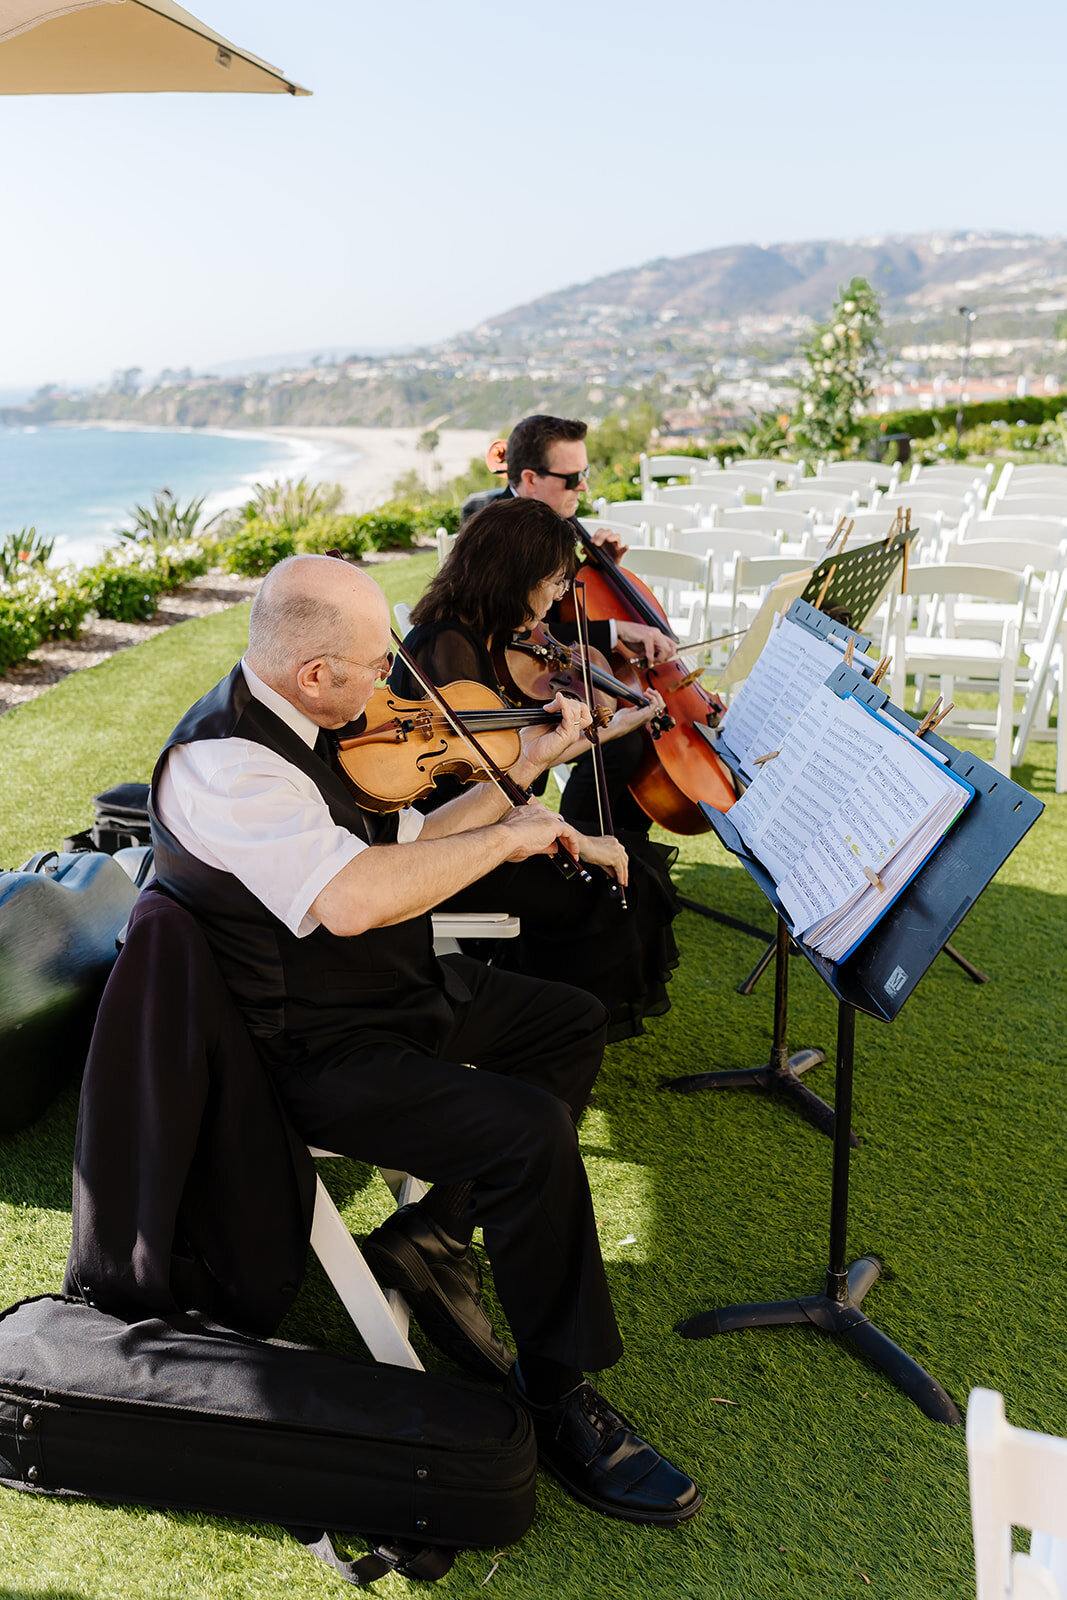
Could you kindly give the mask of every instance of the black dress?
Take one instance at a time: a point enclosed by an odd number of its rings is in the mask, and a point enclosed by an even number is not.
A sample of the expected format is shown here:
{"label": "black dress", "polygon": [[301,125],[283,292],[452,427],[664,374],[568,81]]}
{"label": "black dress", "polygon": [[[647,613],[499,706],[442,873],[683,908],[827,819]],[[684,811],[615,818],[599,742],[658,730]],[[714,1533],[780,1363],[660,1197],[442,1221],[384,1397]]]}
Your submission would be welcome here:
{"label": "black dress", "polygon": [[[447,901],[447,908],[458,911],[505,911],[520,916],[521,937],[500,943],[493,958],[498,966],[535,977],[574,983],[595,995],[610,1011],[609,1043],[642,1033],[643,1019],[669,1010],[666,985],[679,960],[671,924],[680,907],[668,873],[677,851],[636,835],[618,832],[630,861],[630,880],[626,892],[628,909],[624,911],[605,874],[594,869],[592,885],[562,876],[549,857],[536,856],[519,863],[506,863]],[[433,682],[442,687],[459,679],[475,680],[501,692],[487,647],[460,619],[449,619],[413,628],[404,644]],[[457,780],[443,780],[419,806],[424,811],[432,810],[461,791]],[[390,680],[392,688],[401,696],[417,698],[422,691],[399,661]]]}

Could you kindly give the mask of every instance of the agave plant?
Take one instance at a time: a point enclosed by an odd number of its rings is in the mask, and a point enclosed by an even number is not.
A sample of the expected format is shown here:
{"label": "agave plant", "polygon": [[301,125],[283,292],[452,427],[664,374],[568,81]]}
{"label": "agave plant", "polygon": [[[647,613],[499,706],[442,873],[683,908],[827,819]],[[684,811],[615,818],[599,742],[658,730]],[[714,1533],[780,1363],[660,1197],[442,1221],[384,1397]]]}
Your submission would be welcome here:
{"label": "agave plant", "polygon": [[125,540],[163,545],[194,539],[198,529],[205,496],[190,499],[184,507],[180,505],[171,490],[164,488],[155,494],[151,506],[136,505],[130,515],[134,527],[121,530],[120,537]]}
{"label": "agave plant", "polygon": [[14,581],[29,568],[44,571],[52,557],[55,540],[46,538],[38,534],[35,525],[6,536],[0,541],[0,576],[6,582]]}
{"label": "agave plant", "polygon": [[305,476],[295,480],[276,481],[269,484],[255,483],[252,497],[242,512],[245,521],[261,520],[274,523],[293,531],[299,530],[315,516],[331,514],[337,510],[344,492],[339,484],[320,483],[312,484]]}

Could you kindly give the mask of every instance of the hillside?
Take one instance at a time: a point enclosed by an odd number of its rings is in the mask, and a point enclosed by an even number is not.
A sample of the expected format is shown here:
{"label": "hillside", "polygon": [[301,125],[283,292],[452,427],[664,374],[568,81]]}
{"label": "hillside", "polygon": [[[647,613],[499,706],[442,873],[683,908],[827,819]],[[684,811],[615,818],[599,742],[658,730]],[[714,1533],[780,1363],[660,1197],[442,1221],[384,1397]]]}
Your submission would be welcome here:
{"label": "hillside", "polygon": [[774,405],[787,404],[797,348],[813,321],[826,317],[841,285],[857,274],[868,279],[883,298],[888,356],[903,354],[913,377],[958,370],[959,305],[966,303],[981,313],[971,374],[1045,373],[1062,361],[1057,336],[1067,305],[1067,239],[971,232],[726,247],[626,268],[514,308],[427,349],[333,357],[271,370],[251,359],[245,375],[170,373],[143,387],[126,375],[91,393],[41,393],[26,405],[0,410],[0,424],[95,419],[191,426],[323,425],[508,427],[518,415],[538,409],[595,418],[647,398],[658,409],[690,417],[701,428]]}
{"label": "hillside", "polygon": [[667,319],[692,326],[709,322],[735,323],[744,318],[824,318],[840,285],[856,275],[866,277],[881,295],[887,316],[893,320],[917,320],[955,310],[960,301],[981,299],[989,310],[1018,311],[1052,298],[1067,299],[1067,239],[990,233],[936,234],[851,240],[731,246],[673,259],[660,259],[561,290],[487,320],[478,332],[532,336],[610,309],[639,324]]}

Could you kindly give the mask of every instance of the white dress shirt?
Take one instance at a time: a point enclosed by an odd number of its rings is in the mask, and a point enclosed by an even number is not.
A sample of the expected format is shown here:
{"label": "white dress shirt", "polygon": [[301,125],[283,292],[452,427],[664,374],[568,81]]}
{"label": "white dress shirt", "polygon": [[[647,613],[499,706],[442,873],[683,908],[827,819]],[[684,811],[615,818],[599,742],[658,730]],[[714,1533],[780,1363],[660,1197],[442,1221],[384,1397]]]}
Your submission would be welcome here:
{"label": "white dress shirt", "polygon": [[[158,784],[157,805],[161,819],[182,846],[204,864],[235,875],[296,937],[305,937],[319,925],[309,908],[322,889],[362,850],[369,848],[365,841],[335,823],[319,790],[304,772],[264,745],[237,736],[218,740],[202,740],[173,747]],[[319,732],[318,726],[268,685],[242,659],[241,668],[250,691],[312,748]],[[398,844],[416,840],[424,823],[422,814],[410,808],[399,812]]]}

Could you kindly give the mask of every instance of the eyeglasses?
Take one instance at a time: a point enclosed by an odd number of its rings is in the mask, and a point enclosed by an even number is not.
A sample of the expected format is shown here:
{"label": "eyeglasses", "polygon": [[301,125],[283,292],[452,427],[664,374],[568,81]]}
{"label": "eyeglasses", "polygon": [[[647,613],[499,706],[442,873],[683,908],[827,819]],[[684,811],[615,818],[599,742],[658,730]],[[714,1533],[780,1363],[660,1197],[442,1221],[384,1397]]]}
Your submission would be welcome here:
{"label": "eyeglasses", "polygon": [[394,651],[389,651],[375,663],[366,663],[345,657],[335,658],[348,661],[374,674],[376,679],[386,679],[391,672],[395,658]]}
{"label": "eyeglasses", "polygon": [[556,472],[549,469],[539,469],[537,476],[551,476],[560,480],[566,490],[571,491],[577,489],[582,482],[587,482],[590,469],[588,465],[579,471],[567,473]]}
{"label": "eyeglasses", "polygon": [[[394,652],[388,651],[374,663],[367,663],[341,655],[330,653],[324,659],[332,660],[345,661],[358,666],[374,674],[376,679],[386,679],[391,672],[395,658]],[[307,666],[311,661],[324,658],[314,657],[302,664]]]}
{"label": "eyeglasses", "polygon": [[562,598],[570,591],[572,584],[572,580],[568,578],[562,578],[554,581],[554,586],[559,597]]}

